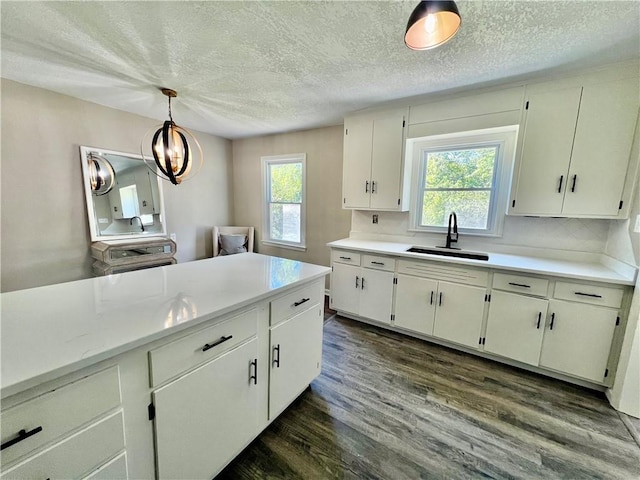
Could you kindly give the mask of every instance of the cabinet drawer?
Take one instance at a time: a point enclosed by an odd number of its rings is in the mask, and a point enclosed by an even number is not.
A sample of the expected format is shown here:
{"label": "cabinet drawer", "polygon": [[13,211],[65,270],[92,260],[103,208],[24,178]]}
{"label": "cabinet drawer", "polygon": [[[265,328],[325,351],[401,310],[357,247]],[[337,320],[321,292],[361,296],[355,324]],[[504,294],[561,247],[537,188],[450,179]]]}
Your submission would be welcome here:
{"label": "cabinet drawer", "polygon": [[496,289],[543,297],[547,295],[548,290],[549,280],[540,278],[508,274],[496,273],[493,279],[493,288]]}
{"label": "cabinet drawer", "polygon": [[16,479],[49,478],[60,478],[65,479],[78,478],[90,472],[123,449],[125,445],[123,419],[122,411],[118,411],[110,416],[88,427],[8,470],[4,471],[0,477],[1,480]]}
{"label": "cabinet drawer", "polygon": [[128,473],[126,459],[126,452],[123,453],[98,468],[82,480],[124,480],[128,479]]}
{"label": "cabinet drawer", "polygon": [[19,437],[19,432],[23,430],[36,433],[0,451],[0,464],[6,465],[69,432],[80,427],[108,411],[119,406],[121,402],[118,367],[113,367],[70,384],[3,411],[0,415],[0,421],[2,425],[2,444]]}
{"label": "cabinet drawer", "polygon": [[562,282],[556,282],[554,298],[562,299],[591,304],[616,308],[621,306],[624,289],[619,287],[608,287],[597,285],[592,285],[576,283]]}
{"label": "cabinet drawer", "polygon": [[387,257],[371,255],[363,255],[362,260],[362,267],[373,268],[388,271],[395,271],[395,259]]}
{"label": "cabinet drawer", "polygon": [[158,348],[149,351],[150,373],[150,386],[154,387],[162,383],[231,349],[246,340],[256,335],[258,314],[256,308],[235,316]]}
{"label": "cabinet drawer", "polygon": [[342,263],[356,265],[360,265],[361,258],[361,254],[349,251],[332,250],[331,255],[331,259],[332,263]]}
{"label": "cabinet drawer", "polygon": [[270,305],[270,325],[275,325],[297,314],[306,310],[310,307],[319,303],[323,303],[324,299],[324,281],[320,280],[289,293],[272,301]]}
{"label": "cabinet drawer", "polygon": [[478,269],[459,267],[453,267],[441,262],[422,262],[418,261],[398,260],[398,273],[454,282],[485,287],[488,285],[488,271]]}

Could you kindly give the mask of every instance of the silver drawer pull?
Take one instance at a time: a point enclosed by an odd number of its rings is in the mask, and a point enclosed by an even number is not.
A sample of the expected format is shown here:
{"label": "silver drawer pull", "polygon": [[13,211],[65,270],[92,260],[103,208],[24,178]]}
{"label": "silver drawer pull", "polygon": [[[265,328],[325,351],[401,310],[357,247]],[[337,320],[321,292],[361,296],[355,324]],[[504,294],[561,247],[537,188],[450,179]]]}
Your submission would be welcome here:
{"label": "silver drawer pull", "polygon": [[226,337],[224,336],[220,337],[220,339],[210,344],[206,344],[202,347],[202,351],[204,352],[221,344],[233,338],[233,337],[234,336],[230,335]]}
{"label": "silver drawer pull", "polygon": [[590,297],[595,298],[602,298],[602,295],[585,293],[581,292],[574,292],[575,295]]}
{"label": "silver drawer pull", "polygon": [[376,265],[384,266],[385,264],[382,262],[372,261],[369,263]]}
{"label": "silver drawer pull", "polygon": [[293,307],[297,307],[305,303],[311,299],[309,298],[303,298],[303,299],[297,302],[294,302]]}
{"label": "silver drawer pull", "polygon": [[530,285],[522,284],[517,283],[509,282],[509,285],[520,287],[527,288],[531,288],[531,286]]}

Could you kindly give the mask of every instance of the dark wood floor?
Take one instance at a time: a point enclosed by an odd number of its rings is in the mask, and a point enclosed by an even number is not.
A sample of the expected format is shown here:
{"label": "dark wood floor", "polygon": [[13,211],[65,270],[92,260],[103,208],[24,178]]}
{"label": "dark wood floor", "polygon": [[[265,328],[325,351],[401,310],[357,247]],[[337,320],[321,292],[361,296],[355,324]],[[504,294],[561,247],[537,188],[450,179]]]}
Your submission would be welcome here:
{"label": "dark wood floor", "polygon": [[218,477],[226,479],[340,479],[499,478],[605,478],[640,479],[640,449],[615,410],[610,407],[602,394],[339,317],[334,317],[325,323],[323,370],[317,380]]}

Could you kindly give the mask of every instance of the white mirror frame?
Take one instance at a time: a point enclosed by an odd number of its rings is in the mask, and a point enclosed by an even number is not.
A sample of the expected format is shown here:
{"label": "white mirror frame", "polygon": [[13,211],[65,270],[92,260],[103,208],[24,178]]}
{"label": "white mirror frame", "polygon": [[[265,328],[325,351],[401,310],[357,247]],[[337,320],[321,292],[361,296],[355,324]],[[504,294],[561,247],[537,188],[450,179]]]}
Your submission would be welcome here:
{"label": "white mirror frame", "polygon": [[88,155],[92,152],[102,155],[114,155],[131,158],[133,160],[138,160],[146,167],[141,155],[87,146],[80,146],[80,156],[81,160],[87,213],[90,232],[92,242],[101,241],[132,239],[146,239],[154,237],[166,237],[167,232],[162,180],[154,174],[155,179],[158,185],[158,194],[160,206],[160,214],[161,231],[145,232],[133,232],[125,234],[104,235],[99,232],[94,201],[94,196],[91,189],[88,159]]}

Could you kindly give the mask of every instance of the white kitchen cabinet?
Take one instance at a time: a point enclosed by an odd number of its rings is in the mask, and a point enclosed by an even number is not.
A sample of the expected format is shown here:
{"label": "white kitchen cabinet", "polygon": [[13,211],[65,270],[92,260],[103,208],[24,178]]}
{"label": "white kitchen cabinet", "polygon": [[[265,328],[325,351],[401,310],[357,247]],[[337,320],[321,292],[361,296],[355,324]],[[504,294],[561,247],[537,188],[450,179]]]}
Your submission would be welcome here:
{"label": "white kitchen cabinet", "polygon": [[225,353],[153,392],[153,403],[155,407],[155,434],[157,473],[158,479],[173,478],[210,479],[249,443],[259,431],[259,391],[269,380],[265,378],[257,378],[258,340],[253,339]]}
{"label": "white kitchen cabinet", "polygon": [[396,306],[394,316],[394,326],[433,336],[471,347],[477,347],[479,343],[483,317],[486,290],[485,288],[399,274],[396,289]]}
{"label": "white kitchen cabinet", "polygon": [[408,183],[408,169],[405,170],[403,157],[406,119],[408,115],[408,109],[397,109],[374,114],[354,116],[345,119],[343,170],[343,208],[402,211],[408,208],[404,193]]}
{"label": "white kitchen cabinet", "polygon": [[491,294],[491,298],[484,341],[484,351],[522,362],[534,366],[538,366],[547,316],[548,300],[494,290]]}
{"label": "white kitchen cabinet", "polygon": [[519,166],[514,183],[509,213],[519,215],[618,218],[624,195],[625,181],[629,166],[630,154],[640,101],[637,77],[610,82],[552,90],[535,91],[527,95],[525,119],[521,143]]}
{"label": "white kitchen cabinet", "polygon": [[385,323],[390,325],[393,295],[393,284],[394,272],[337,263],[334,263],[331,278],[331,305],[333,309],[361,316]]}
{"label": "white kitchen cabinet", "polygon": [[435,304],[438,285],[438,281],[431,279],[399,274],[397,279],[397,283],[395,295],[395,303],[394,326],[432,336],[435,317],[436,304]]}
{"label": "white kitchen cabinet", "polygon": [[285,321],[279,323],[270,329],[271,348],[269,392],[269,420],[274,419],[300,394],[321,371],[323,315],[323,306],[317,302],[305,311]]}
{"label": "white kitchen cabinet", "polygon": [[486,288],[439,281],[436,303],[436,313],[433,334],[436,337],[467,346],[477,348],[479,343],[484,311]]}
{"label": "white kitchen cabinet", "polygon": [[607,366],[614,333],[618,322],[618,310],[553,299],[549,301],[549,314],[540,357],[540,366],[571,375],[601,383],[607,374]]}

